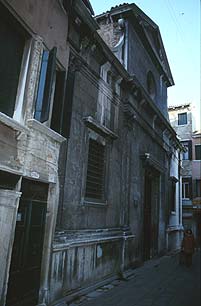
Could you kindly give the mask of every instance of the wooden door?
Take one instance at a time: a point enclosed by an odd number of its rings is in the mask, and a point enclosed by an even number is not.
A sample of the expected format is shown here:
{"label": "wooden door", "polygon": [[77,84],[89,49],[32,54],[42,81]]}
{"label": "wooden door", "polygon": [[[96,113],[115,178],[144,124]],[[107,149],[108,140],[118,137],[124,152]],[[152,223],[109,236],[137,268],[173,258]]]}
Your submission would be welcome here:
{"label": "wooden door", "polygon": [[152,180],[151,175],[147,170],[145,174],[144,197],[144,213],[143,232],[143,259],[146,260],[150,259],[150,254],[152,243],[152,222],[151,218],[152,214],[152,189]]}
{"label": "wooden door", "polygon": [[[37,304],[38,296],[38,292],[40,284],[40,280],[41,264],[43,244],[44,230],[46,210],[47,205],[46,201],[34,199],[33,194],[30,193],[29,200],[27,197],[28,189],[24,197],[22,192],[22,196],[18,211],[13,249],[12,254],[8,288],[7,295],[7,301],[6,306],[34,306]],[[46,190],[44,196],[47,198]]]}

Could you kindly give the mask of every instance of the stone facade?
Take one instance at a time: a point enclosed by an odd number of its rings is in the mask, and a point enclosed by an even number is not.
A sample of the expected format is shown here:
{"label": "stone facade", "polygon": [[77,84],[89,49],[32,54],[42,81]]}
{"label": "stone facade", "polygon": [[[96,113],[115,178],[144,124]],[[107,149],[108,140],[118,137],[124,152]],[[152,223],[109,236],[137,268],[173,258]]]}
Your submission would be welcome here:
{"label": "stone facade", "polygon": [[[7,292],[15,290],[12,284],[14,277],[12,273],[15,260],[18,256],[17,249],[21,252],[23,248],[20,244],[15,248],[18,237],[18,233],[26,216],[22,205],[27,197],[32,204],[32,211],[37,211],[36,200],[38,196],[30,195],[26,196],[21,187],[27,182],[30,188],[36,186],[46,186],[47,192],[45,207],[47,212],[44,218],[44,237],[39,251],[42,255],[39,266],[41,273],[37,284],[35,284],[37,291],[37,298],[40,291],[40,303],[46,298],[47,278],[49,271],[50,254],[52,239],[54,232],[58,203],[59,188],[58,179],[58,163],[60,147],[65,138],[49,128],[48,123],[44,124],[34,119],[35,107],[42,55],[43,49],[55,47],[55,40],[58,50],[57,56],[58,64],[65,70],[68,64],[68,46],[66,42],[68,21],[67,16],[56,1],[47,1],[37,4],[32,1],[0,1],[1,22],[1,57],[9,69],[9,59],[7,53],[18,58],[18,53],[14,54],[11,46],[4,33],[11,36],[14,32],[17,38],[23,37],[24,44],[16,88],[11,82],[5,83],[1,82],[0,131],[0,208],[1,249],[0,268],[1,273],[0,284],[0,305],[14,305],[14,296],[8,298]],[[16,90],[12,107],[13,111],[8,114],[5,105],[10,103],[7,92]],[[34,259],[34,250],[36,242],[31,245],[29,249]],[[31,274],[23,281],[27,282],[35,276]],[[20,296],[19,300],[23,303],[23,294],[29,294],[28,290]],[[20,243],[26,244],[22,233]],[[27,224],[24,230],[27,234]],[[3,76],[7,78],[6,71]],[[18,266],[22,270],[21,266],[18,262]],[[30,213],[31,218],[35,217]],[[15,281],[19,283],[19,278]],[[35,294],[32,290],[31,295]]]}
{"label": "stone facade", "polygon": [[[134,267],[143,261],[164,253],[169,249],[176,249],[180,243],[181,221],[180,214],[179,187],[177,187],[175,198],[176,211],[171,214],[169,192],[167,188],[170,183],[170,175],[180,182],[180,175],[178,171],[179,156],[182,148],[176,136],[167,119],[167,104],[166,95],[167,87],[173,84],[171,73],[167,72],[169,68],[166,60],[166,70],[163,70],[165,62],[159,61],[160,69],[157,70],[155,62],[151,60],[150,49],[146,49],[144,43],[132,25],[132,21],[137,17],[132,11],[133,5],[123,5],[110,13],[104,14],[95,18],[100,27],[97,34],[94,30],[95,25],[89,26],[84,17],[84,9],[79,11],[79,19],[72,20],[69,33],[70,53],[69,73],[73,79],[73,85],[70,90],[72,98],[71,115],[71,125],[67,150],[61,157],[62,165],[66,164],[64,181],[59,210],[59,215],[53,249],[50,283],[51,291],[50,299],[52,303],[56,300],[65,301],[67,295],[79,294],[80,290],[103,281],[111,277],[123,275],[124,271],[129,267]],[[130,12],[128,20],[126,16],[124,22],[132,27],[130,34],[132,38],[129,48],[138,43],[136,54],[140,59],[135,65],[130,56],[129,61],[121,57],[123,53],[122,48],[128,48],[128,41],[123,41],[117,20],[124,9]],[[92,142],[98,143],[100,150],[104,150],[104,181],[99,180],[97,176],[90,168],[94,166],[91,146]],[[152,84],[146,85],[146,77],[151,70],[154,77],[157,88],[154,94]],[[94,175],[94,181],[98,184],[102,183],[102,189],[97,188],[92,197],[94,185],[89,179],[90,170]],[[159,89],[159,79],[163,80],[164,94],[163,99]],[[146,73],[142,74],[140,62],[144,63]],[[103,35],[102,31],[107,32],[107,37]],[[161,50],[164,59],[165,51]],[[166,241],[169,236],[169,245]],[[103,41],[98,34],[103,37]]]}

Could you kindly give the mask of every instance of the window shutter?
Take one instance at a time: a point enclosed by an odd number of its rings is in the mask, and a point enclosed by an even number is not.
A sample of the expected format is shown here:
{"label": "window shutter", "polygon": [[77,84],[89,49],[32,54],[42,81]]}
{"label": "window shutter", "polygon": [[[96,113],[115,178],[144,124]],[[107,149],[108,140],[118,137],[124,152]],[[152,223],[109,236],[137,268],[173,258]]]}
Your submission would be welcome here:
{"label": "window shutter", "polygon": [[48,120],[50,107],[51,98],[53,82],[54,78],[54,74],[56,69],[56,52],[57,50],[55,46],[50,52],[49,55],[48,62],[46,79],[45,84],[43,100],[42,107],[41,116],[40,120],[42,123]]}
{"label": "window shutter", "polygon": [[189,156],[189,160],[192,160],[192,140],[189,140],[188,143],[188,150]]}
{"label": "window shutter", "polygon": [[61,125],[62,131],[62,135],[65,137],[69,137],[70,133],[71,119],[72,114],[73,96],[74,92],[74,88],[75,72],[69,69],[67,77],[66,87],[64,103],[63,112],[62,127]]}
{"label": "window shutter", "polygon": [[86,198],[91,198],[100,200],[104,200],[104,187],[105,181],[104,183],[105,165],[105,147],[94,140],[90,139],[89,143],[88,162],[87,172],[86,187],[86,192],[85,194]]}
{"label": "window shutter", "polygon": [[62,125],[64,113],[65,92],[66,90],[66,71],[57,71],[56,74],[56,81],[54,97],[54,101],[52,115],[51,125],[51,129],[63,135],[64,136],[62,132]]}

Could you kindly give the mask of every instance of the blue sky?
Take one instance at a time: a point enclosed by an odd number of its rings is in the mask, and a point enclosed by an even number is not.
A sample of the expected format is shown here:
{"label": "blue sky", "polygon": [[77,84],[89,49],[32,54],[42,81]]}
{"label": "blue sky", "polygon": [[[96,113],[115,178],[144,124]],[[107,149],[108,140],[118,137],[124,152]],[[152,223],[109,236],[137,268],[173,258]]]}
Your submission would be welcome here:
{"label": "blue sky", "polygon": [[168,105],[174,105],[191,102],[194,107],[195,107],[197,116],[196,120],[197,122],[197,128],[199,128],[200,119],[198,116],[200,113],[200,68],[200,48],[201,44],[200,37],[200,0],[145,0],[129,1],[107,0],[90,0],[96,15],[108,10],[113,6],[126,2],[127,3],[134,3],[137,5],[159,26],[165,48],[175,83],[175,86],[168,89]]}

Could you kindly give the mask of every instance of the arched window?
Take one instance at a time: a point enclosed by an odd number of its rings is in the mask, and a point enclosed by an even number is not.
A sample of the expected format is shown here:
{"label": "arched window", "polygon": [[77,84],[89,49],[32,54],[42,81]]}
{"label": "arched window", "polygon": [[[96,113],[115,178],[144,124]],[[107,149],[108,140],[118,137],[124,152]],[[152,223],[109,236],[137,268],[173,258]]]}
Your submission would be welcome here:
{"label": "arched window", "polygon": [[155,99],[156,95],[156,85],[154,77],[151,71],[149,71],[147,75],[147,89],[149,94],[152,99]]}

